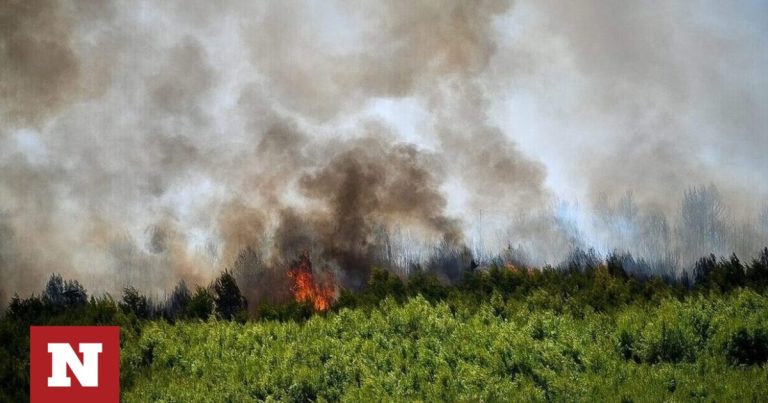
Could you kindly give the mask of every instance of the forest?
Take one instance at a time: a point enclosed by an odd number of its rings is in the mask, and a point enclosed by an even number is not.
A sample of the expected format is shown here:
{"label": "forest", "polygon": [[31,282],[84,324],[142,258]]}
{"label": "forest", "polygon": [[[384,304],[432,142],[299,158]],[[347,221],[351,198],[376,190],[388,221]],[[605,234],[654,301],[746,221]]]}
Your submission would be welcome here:
{"label": "forest", "polygon": [[768,392],[768,247],[756,259],[744,263],[735,255],[725,259],[709,255],[698,260],[689,276],[663,276],[632,270],[637,264],[630,254],[614,252],[603,258],[592,251],[575,251],[562,265],[536,268],[501,265],[465,267],[461,280],[449,285],[427,270],[415,270],[407,279],[374,267],[363,290],[342,290],[324,305],[316,302],[323,294],[301,288],[300,272],[292,272],[294,299],[280,303],[247,301],[231,271],[224,270],[210,285],[190,287],[182,281],[162,302],[148,297],[128,286],[118,299],[108,294],[91,297],[79,282],[52,275],[39,295],[12,298],[0,321],[0,401],[23,401],[29,397],[29,325],[121,325],[121,388],[124,401],[589,401],[760,401]]}

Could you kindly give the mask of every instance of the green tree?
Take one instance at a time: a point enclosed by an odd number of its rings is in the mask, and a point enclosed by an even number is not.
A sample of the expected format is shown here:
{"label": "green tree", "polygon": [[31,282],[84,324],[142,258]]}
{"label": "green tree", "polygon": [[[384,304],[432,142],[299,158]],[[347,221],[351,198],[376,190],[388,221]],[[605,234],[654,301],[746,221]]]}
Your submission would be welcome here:
{"label": "green tree", "polygon": [[759,258],[754,260],[747,269],[746,278],[750,286],[757,290],[763,290],[768,288],[768,247],[765,247],[761,253]]}
{"label": "green tree", "polygon": [[152,317],[152,309],[151,304],[147,297],[143,295],[133,286],[124,288],[122,300],[119,305],[125,313],[134,313],[138,319],[148,319]]}
{"label": "green tree", "polygon": [[44,304],[56,311],[70,309],[83,306],[88,302],[87,293],[83,286],[77,280],[63,280],[62,276],[58,274],[53,274],[46,285],[41,298]]}
{"label": "green tree", "polygon": [[189,317],[206,320],[213,312],[214,306],[214,300],[209,290],[201,286],[197,286],[194,294],[189,302],[187,312]]}
{"label": "green tree", "polygon": [[192,298],[191,293],[183,279],[176,286],[166,303],[165,310],[165,315],[167,319],[172,320],[185,317],[187,313],[188,306]]}
{"label": "green tree", "polygon": [[247,301],[241,294],[240,290],[234,278],[229,271],[225,270],[216,280],[213,285],[213,296],[216,307],[216,312],[224,319],[230,320],[236,317],[243,317],[247,306]]}

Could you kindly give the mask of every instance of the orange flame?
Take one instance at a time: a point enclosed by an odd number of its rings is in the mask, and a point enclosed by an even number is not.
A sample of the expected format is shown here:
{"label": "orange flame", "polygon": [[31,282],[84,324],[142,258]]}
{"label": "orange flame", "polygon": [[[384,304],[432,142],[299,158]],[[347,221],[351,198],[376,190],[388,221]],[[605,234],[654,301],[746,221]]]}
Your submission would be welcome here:
{"label": "orange flame", "polygon": [[521,271],[529,276],[529,277],[534,275],[535,273],[533,268],[525,268],[519,269],[512,263],[507,262],[506,264],[505,262],[505,268],[509,271],[515,273],[521,272]]}
{"label": "orange flame", "polygon": [[288,273],[289,278],[293,281],[292,291],[297,302],[311,302],[316,311],[324,311],[328,309],[335,298],[335,288],[332,286],[316,284],[312,269],[312,264],[309,258],[306,254],[302,254],[299,259],[292,266]]}

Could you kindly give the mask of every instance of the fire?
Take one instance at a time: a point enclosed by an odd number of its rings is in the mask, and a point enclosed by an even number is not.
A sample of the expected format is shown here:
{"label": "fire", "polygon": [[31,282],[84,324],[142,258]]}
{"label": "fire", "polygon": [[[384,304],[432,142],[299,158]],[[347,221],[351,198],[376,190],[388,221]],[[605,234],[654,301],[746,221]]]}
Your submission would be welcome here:
{"label": "fire", "polygon": [[293,264],[288,273],[289,278],[293,281],[292,290],[294,297],[297,302],[311,302],[316,311],[324,311],[329,308],[336,295],[335,287],[326,285],[320,285],[316,283],[313,274],[311,261],[307,254],[302,254],[298,260]]}
{"label": "fire", "polygon": [[521,272],[527,274],[529,277],[535,275],[534,270],[533,268],[529,268],[525,269],[525,268],[520,269],[512,263],[507,262],[509,263],[505,263],[505,268],[509,271],[515,273]]}

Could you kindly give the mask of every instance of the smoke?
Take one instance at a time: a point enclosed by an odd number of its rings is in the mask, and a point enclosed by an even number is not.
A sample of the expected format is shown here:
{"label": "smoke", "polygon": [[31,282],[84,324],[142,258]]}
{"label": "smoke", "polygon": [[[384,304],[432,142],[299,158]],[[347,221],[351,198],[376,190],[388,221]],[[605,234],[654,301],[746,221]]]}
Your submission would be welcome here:
{"label": "smoke", "polygon": [[288,295],[286,270],[303,252],[311,255],[314,267],[329,271],[347,288],[362,287],[372,266],[383,266],[405,275],[418,263],[453,281],[472,257],[485,262],[503,249],[524,257],[527,264],[556,263],[575,248],[624,249],[661,265],[685,264],[701,251],[752,253],[768,236],[768,227],[756,219],[766,196],[768,82],[762,73],[768,65],[764,5],[705,3],[695,10],[673,1],[656,6],[640,2],[460,1],[322,2],[142,2],[4,1],[0,6],[0,268],[4,296],[34,292],[52,271],[82,280],[90,290],[115,292],[130,284],[160,296],[180,280],[205,284],[223,268],[232,268],[249,298],[277,301]]}
{"label": "smoke", "polygon": [[4,84],[0,90],[0,107],[4,111],[4,115],[10,122],[33,123],[46,117],[71,101],[78,91],[81,68],[77,56],[71,46],[73,31],[72,21],[55,1],[7,1],[0,5],[0,44],[3,62],[0,68],[0,81]]}
{"label": "smoke", "polygon": [[[764,4],[743,1],[726,5],[706,0],[697,7],[673,1],[654,4],[639,2],[608,2],[581,0],[562,4],[548,0],[528,5],[531,16],[527,21],[525,34],[535,36],[546,46],[549,65],[531,74],[530,82],[552,81],[535,89],[537,96],[557,91],[566,101],[550,100],[562,109],[555,117],[571,134],[542,132],[545,142],[576,161],[567,163],[576,170],[568,178],[580,182],[585,197],[595,201],[601,193],[617,199],[631,186],[637,202],[672,213],[678,207],[682,191],[692,185],[715,183],[729,195],[729,203],[743,207],[766,194],[765,181],[753,173],[768,167],[768,161],[760,150],[768,146],[766,132],[768,99],[763,95],[768,83],[761,73],[768,61],[767,33],[761,20],[768,12]],[[522,53],[528,50],[513,42],[509,45]]]}
{"label": "smoke", "polygon": [[367,280],[371,262],[375,263],[376,248],[383,247],[374,243],[373,237],[375,225],[396,222],[415,224],[439,236],[442,241],[450,245],[459,246],[462,237],[457,222],[444,214],[446,201],[438,190],[439,182],[435,176],[438,170],[423,153],[408,145],[389,145],[370,139],[363,139],[333,158],[328,165],[315,172],[305,174],[299,181],[300,188],[307,197],[322,202],[328,209],[327,214],[315,214],[323,219],[315,224],[320,228],[316,232],[321,242],[330,242],[323,249],[328,260],[333,260],[351,274],[350,282],[360,287]]}

